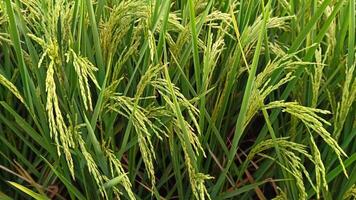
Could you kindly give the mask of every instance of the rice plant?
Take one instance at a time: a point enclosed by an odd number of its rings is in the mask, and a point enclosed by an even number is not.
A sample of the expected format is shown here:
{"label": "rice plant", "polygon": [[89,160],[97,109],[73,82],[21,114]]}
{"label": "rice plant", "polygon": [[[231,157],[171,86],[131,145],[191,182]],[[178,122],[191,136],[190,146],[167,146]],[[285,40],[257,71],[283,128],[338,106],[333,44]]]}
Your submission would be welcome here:
{"label": "rice plant", "polygon": [[80,199],[200,199],[277,199],[356,199],[356,123],[355,0],[220,0],[5,0],[0,3],[0,199]]}

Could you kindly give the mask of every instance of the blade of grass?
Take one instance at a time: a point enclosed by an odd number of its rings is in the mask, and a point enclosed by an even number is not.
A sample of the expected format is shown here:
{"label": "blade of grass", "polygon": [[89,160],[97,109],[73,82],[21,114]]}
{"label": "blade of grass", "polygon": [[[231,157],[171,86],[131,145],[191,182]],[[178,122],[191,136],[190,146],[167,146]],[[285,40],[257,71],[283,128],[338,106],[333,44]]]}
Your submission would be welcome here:
{"label": "blade of grass", "polygon": [[14,182],[8,181],[9,184],[25,193],[30,196],[37,200],[49,200],[49,198],[40,194],[39,194],[35,192],[34,192],[26,187]]}

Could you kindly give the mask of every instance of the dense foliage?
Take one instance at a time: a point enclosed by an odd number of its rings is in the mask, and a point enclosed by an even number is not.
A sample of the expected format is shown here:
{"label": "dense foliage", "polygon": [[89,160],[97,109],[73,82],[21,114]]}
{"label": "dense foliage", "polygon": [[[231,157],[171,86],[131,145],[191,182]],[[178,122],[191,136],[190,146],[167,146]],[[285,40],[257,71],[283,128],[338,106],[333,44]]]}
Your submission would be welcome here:
{"label": "dense foliage", "polygon": [[355,0],[222,0],[2,0],[0,7],[0,199],[210,199],[351,199],[356,197],[356,140],[355,17]]}

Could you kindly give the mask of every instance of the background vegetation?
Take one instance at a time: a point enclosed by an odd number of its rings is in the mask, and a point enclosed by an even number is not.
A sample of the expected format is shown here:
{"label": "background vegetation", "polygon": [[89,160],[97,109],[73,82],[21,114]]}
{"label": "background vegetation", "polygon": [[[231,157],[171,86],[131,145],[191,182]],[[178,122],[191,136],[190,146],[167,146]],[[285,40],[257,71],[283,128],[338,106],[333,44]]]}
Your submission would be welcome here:
{"label": "background vegetation", "polygon": [[216,0],[3,0],[0,4],[0,199],[242,199],[350,199],[356,196],[356,145],[355,100],[356,96],[355,63],[355,0],[263,0]]}

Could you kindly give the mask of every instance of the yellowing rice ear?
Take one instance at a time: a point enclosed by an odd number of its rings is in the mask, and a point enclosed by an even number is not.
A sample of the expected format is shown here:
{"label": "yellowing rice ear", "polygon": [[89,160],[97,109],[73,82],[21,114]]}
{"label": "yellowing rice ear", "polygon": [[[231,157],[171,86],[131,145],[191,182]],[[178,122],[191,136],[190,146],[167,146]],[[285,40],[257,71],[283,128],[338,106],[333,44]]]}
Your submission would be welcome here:
{"label": "yellowing rice ear", "polygon": [[354,63],[351,67],[347,67],[345,73],[345,80],[344,84],[342,88],[342,92],[341,101],[337,103],[337,108],[335,116],[334,125],[334,131],[333,136],[338,139],[339,138],[344,124],[347,116],[356,98],[356,79],[354,75],[354,72],[356,64]]}
{"label": "yellowing rice ear", "polygon": [[94,178],[97,185],[98,185],[101,196],[106,199],[107,198],[108,198],[106,191],[104,187],[104,181],[108,179],[100,173],[99,168],[100,167],[98,167],[91,154],[87,151],[85,143],[81,136],[80,132],[76,131],[72,133],[75,135],[75,138],[79,145],[80,150],[84,158],[85,158],[87,167],[89,172],[93,177]]}
{"label": "yellowing rice ear", "polygon": [[277,161],[273,158],[264,154],[262,156],[276,161],[282,168],[294,177],[299,193],[299,199],[306,199],[307,195],[304,182],[302,177],[305,176],[311,185],[313,189],[319,192],[318,187],[315,187],[307,169],[304,166],[298,154],[301,154],[314,163],[313,157],[307,152],[306,146],[297,143],[291,142],[287,140],[289,138],[277,138],[275,139],[269,139],[262,142],[257,145],[252,149],[248,155],[249,160],[253,160],[251,159],[258,154],[260,154],[265,151],[277,146],[279,149],[283,159],[285,159],[285,165]]}
{"label": "yellowing rice ear", "polygon": [[323,124],[331,125],[325,119],[321,118],[318,114],[330,114],[330,111],[313,108],[302,106],[295,102],[274,101],[266,105],[266,109],[277,108],[282,108],[282,111],[290,114],[302,121],[305,126],[313,131],[323,138],[323,139],[335,153],[339,160],[342,167],[344,173],[346,177],[348,177],[347,172],[343,163],[341,156],[347,156],[343,149],[339,145],[336,141],[331,135],[323,126]]}
{"label": "yellowing rice ear", "polygon": [[0,75],[0,84],[7,88],[14,96],[18,99],[27,107],[26,103],[23,98],[22,96],[14,84],[7,79],[6,77],[1,74]]}
{"label": "yellowing rice ear", "polygon": [[57,147],[57,152],[60,157],[62,151],[64,151],[68,166],[71,173],[72,177],[74,177],[74,167],[73,160],[71,155],[70,148],[74,148],[74,142],[72,133],[68,130],[67,126],[64,121],[60,107],[58,97],[56,93],[56,84],[54,78],[54,61],[51,61],[47,71],[46,80],[46,88],[47,96],[46,109],[48,117],[48,121],[50,130],[50,135],[54,140]]}
{"label": "yellowing rice ear", "polygon": [[353,186],[351,187],[344,193],[343,198],[345,200],[347,200],[352,199],[356,197],[356,184],[353,184],[355,185],[351,185]]}
{"label": "yellowing rice ear", "polygon": [[[132,24],[137,22],[139,25],[135,26],[133,31],[138,32],[141,37],[144,30],[146,21],[148,18],[149,8],[146,1],[140,0],[129,0],[127,1],[121,1],[112,8],[111,9],[111,13],[108,19],[103,22],[101,32],[100,30],[101,40],[101,45],[103,50],[104,58],[110,59],[117,50],[121,43],[126,39],[127,35],[131,28]],[[131,45],[129,49],[133,48]]]}
{"label": "yellowing rice ear", "polygon": [[[321,57],[322,53],[322,49],[319,47],[315,54],[316,62],[316,64],[314,68],[314,72],[312,76],[311,74],[312,86],[312,102],[311,106],[314,107],[316,107],[319,94],[319,91],[322,79],[325,60],[326,59],[325,57],[323,62]],[[327,50],[326,51],[326,55],[328,51],[329,53],[329,46]]]}
{"label": "yellowing rice ear", "polygon": [[98,69],[86,58],[77,55],[74,51],[71,48],[67,54],[67,63],[71,57],[72,58],[73,66],[77,75],[79,84],[79,88],[81,93],[81,98],[82,98],[85,109],[91,111],[92,109],[92,100],[91,93],[89,85],[89,79],[92,81],[97,88],[101,88],[100,87],[98,83],[94,74]]}
{"label": "yellowing rice ear", "polygon": [[155,175],[153,161],[155,158],[155,151],[151,141],[152,136],[151,132],[155,134],[159,138],[161,138],[161,135],[165,135],[164,131],[158,126],[154,124],[154,120],[161,124],[160,120],[156,118],[150,119],[146,113],[149,112],[139,105],[140,100],[145,88],[153,83],[160,73],[163,66],[157,65],[155,66],[150,66],[146,72],[141,78],[137,86],[137,90],[134,98],[130,98],[117,94],[113,94],[109,97],[113,102],[106,106],[110,109],[126,117],[132,124],[136,133],[137,133],[139,145],[143,160],[145,164],[146,170],[151,181],[152,188],[155,186]]}
{"label": "yellowing rice ear", "polygon": [[317,198],[320,198],[320,192],[322,189],[323,188],[326,190],[328,190],[328,185],[326,178],[326,172],[321,156],[320,152],[314,140],[312,135],[310,133],[310,141],[312,148],[311,147],[312,151],[313,161],[315,164],[316,183],[316,188]]}
{"label": "yellowing rice ear", "polygon": [[[134,200],[136,199],[132,190],[132,185],[126,173],[125,172],[119,159],[117,159],[113,152],[111,150],[107,149],[106,149],[105,153],[109,160],[111,169],[111,174],[112,172],[113,177],[120,177],[120,179],[119,184],[123,186],[128,194],[130,200]],[[119,188],[114,185],[112,187],[116,188],[117,192],[121,193],[120,192]]]}

